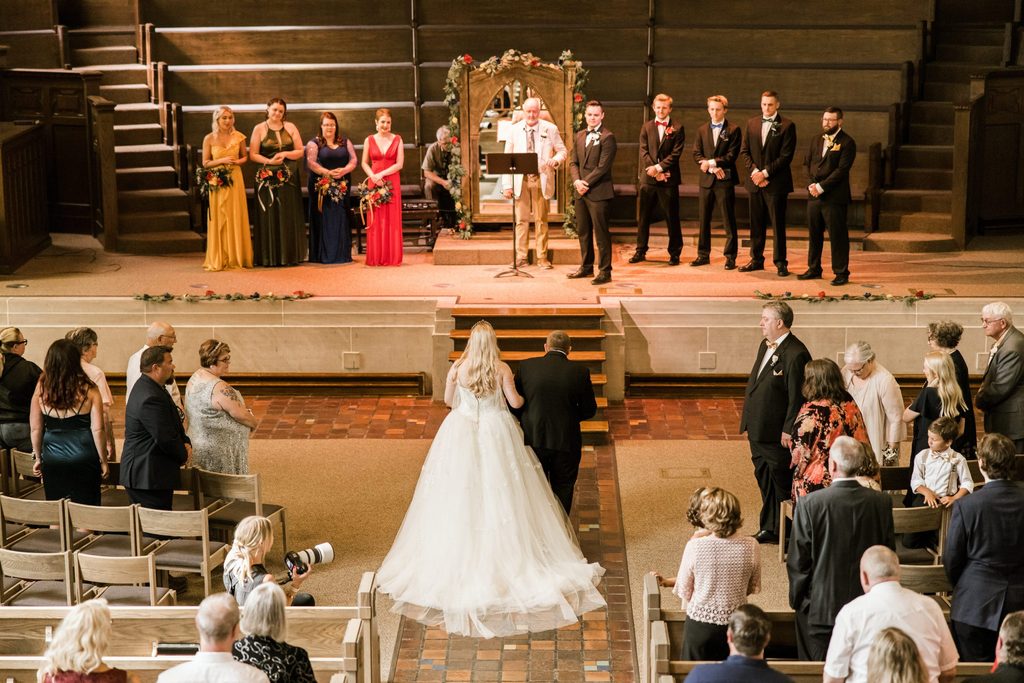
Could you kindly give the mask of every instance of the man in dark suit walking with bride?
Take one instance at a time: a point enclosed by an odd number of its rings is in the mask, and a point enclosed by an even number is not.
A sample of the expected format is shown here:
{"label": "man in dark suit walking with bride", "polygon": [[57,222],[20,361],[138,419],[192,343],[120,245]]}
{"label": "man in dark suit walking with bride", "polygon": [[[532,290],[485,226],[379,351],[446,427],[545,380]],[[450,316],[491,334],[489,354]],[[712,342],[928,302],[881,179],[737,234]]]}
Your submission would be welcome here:
{"label": "man in dark suit walking with bride", "polygon": [[581,458],[582,442],[580,422],[593,417],[596,412],[596,401],[589,368],[568,359],[571,343],[569,335],[559,329],[548,334],[544,348],[545,356],[525,360],[520,363],[515,379],[516,388],[525,400],[520,419],[524,434],[525,443],[533,448],[555,495],[569,515]]}

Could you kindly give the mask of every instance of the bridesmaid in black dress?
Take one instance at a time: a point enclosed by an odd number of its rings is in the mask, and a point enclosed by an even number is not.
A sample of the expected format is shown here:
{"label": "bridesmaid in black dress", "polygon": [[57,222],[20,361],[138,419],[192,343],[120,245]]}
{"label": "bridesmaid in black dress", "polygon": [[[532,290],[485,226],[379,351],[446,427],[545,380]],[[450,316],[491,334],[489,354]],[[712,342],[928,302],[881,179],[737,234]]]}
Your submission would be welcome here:
{"label": "bridesmaid in black dress", "polygon": [[304,148],[297,127],[285,119],[287,105],[282,98],[272,98],[267,104],[267,120],[255,126],[250,139],[249,158],[258,164],[257,175],[263,166],[274,173],[286,166],[292,175],[288,181],[276,189],[261,188],[257,181],[255,210],[253,218],[253,261],[255,266],[287,266],[300,264],[306,257],[305,221],[303,214],[298,160],[304,156]]}
{"label": "bridesmaid in black dress", "polygon": [[47,500],[68,498],[73,502],[100,506],[100,480],[107,475],[108,465],[100,454],[104,452],[103,403],[98,389],[82,369],[80,348],[66,339],[59,339],[52,344],[46,354],[42,375],[32,398],[30,420],[35,474],[42,477]]}

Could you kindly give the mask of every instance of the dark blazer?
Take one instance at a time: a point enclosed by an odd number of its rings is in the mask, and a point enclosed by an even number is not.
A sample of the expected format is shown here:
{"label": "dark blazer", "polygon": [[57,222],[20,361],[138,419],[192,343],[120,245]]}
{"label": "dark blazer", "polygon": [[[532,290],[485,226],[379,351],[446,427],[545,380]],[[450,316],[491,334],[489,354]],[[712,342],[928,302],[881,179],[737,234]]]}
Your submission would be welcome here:
{"label": "dark blazer", "polygon": [[724,662],[709,664],[702,664],[695,667],[686,677],[686,683],[792,683],[793,679],[788,676],[770,668],[765,660],[738,655],[730,655]]}
{"label": "dark blazer", "polygon": [[999,665],[995,672],[988,674],[971,678],[972,683],[1024,683],[1024,665],[1015,665],[1003,663]]}
{"label": "dark blazer", "polygon": [[[678,186],[681,182],[681,171],[680,160],[685,147],[685,132],[681,122],[674,120],[670,117],[665,135],[660,141],[656,120],[652,119],[642,126],[639,139],[640,159],[640,177],[642,184],[660,186]],[[669,177],[662,181],[658,181],[646,174],[645,169],[654,164],[659,164]],[[668,129],[672,129],[672,134],[668,134]]]}
{"label": "dark blazer", "polygon": [[[699,127],[696,136],[693,149],[693,157],[698,167],[698,180],[700,187],[710,188],[717,183],[721,185],[735,185],[739,183],[736,165],[742,142],[742,133],[738,126],[731,124],[726,118],[719,136],[718,145],[715,144],[710,121]],[[699,167],[701,161],[714,159],[717,167],[723,169],[726,173],[726,177],[719,181],[713,174],[700,172]]]}
{"label": "dark blazer", "polygon": [[583,129],[577,133],[572,147],[570,161],[570,174],[573,181],[582,180],[588,183],[589,189],[584,197],[594,201],[609,200],[615,197],[611,171],[616,152],[616,142],[614,134],[602,125],[599,130],[600,135],[597,145],[586,146],[587,129]]}
{"label": "dark blazer", "polygon": [[830,487],[805,495],[796,505],[787,565],[790,584],[789,602],[792,609],[807,612],[809,623],[817,625],[834,625],[836,615],[844,605],[863,593],[859,578],[859,563],[864,550],[874,545],[883,545],[895,549],[895,541],[891,499],[890,495],[861,486],[855,479],[843,479],[832,483]]}
{"label": "dark blazer", "polygon": [[178,410],[167,391],[147,375],[142,375],[133,388],[125,410],[125,441],[122,449],[121,472],[121,484],[127,488],[155,490],[174,489],[179,481],[179,469],[186,462],[188,455],[184,444],[190,442],[184,430]]}
{"label": "dark blazer", "polygon": [[550,351],[542,357],[529,359],[520,362],[515,379],[516,388],[526,401],[520,418],[526,445],[575,454],[580,452],[582,445],[580,422],[588,419],[596,413],[596,401],[589,370],[586,366],[571,361],[563,354],[557,351]]}
{"label": "dark blazer", "polygon": [[984,424],[986,433],[1000,433],[1013,440],[1024,439],[1024,334],[1015,327],[1011,327],[988,365],[975,400],[975,405],[984,412]]}
{"label": "dark blazer", "polygon": [[31,399],[42,372],[36,364],[15,353],[2,353],[3,365],[0,375],[0,423],[29,423]]}
{"label": "dark blazer", "polygon": [[792,434],[793,424],[803,402],[802,389],[805,367],[812,357],[805,346],[791,331],[772,355],[778,358],[774,362],[770,360],[762,373],[757,373],[767,350],[766,340],[762,339],[746,388],[740,431],[747,432],[749,441],[780,442],[782,432]]}
{"label": "dark blazer", "polygon": [[947,540],[943,562],[954,589],[951,613],[951,620],[994,631],[999,629],[1003,617],[1009,612],[1024,609],[1024,495],[1024,484],[1007,480],[993,480],[954,503],[947,533]]}
{"label": "dark blazer", "polygon": [[[762,117],[758,116],[749,119],[744,133],[740,154],[740,158],[745,169],[745,185],[750,193],[763,191],[770,194],[790,193],[794,190],[791,166],[796,147],[796,127],[792,121],[777,114],[774,131],[769,133],[763,146],[761,141]],[[750,174],[757,168],[768,173],[768,185],[764,188],[757,187],[750,178]]]}
{"label": "dark blazer", "polygon": [[851,200],[849,174],[856,156],[856,142],[844,130],[840,129],[834,139],[829,151],[823,157],[824,139],[820,136],[812,139],[804,163],[808,174],[809,184],[817,183],[823,187],[823,193],[817,198],[821,201],[839,204],[849,204]]}

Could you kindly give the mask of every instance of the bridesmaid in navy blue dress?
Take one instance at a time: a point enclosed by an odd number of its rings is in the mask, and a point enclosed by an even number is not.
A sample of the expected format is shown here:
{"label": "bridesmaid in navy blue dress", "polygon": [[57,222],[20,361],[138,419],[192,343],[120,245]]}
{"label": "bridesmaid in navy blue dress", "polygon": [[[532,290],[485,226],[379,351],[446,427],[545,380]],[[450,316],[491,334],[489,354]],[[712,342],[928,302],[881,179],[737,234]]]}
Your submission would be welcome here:
{"label": "bridesmaid in navy blue dress", "polygon": [[326,176],[339,180],[350,181],[350,174],[358,162],[352,142],[340,134],[337,118],[332,112],[322,112],[318,134],[306,144],[309,198],[309,261],[323,263],[352,263],[350,230],[348,219],[348,191],[342,200],[336,203],[326,196],[320,201],[316,188],[316,183]]}

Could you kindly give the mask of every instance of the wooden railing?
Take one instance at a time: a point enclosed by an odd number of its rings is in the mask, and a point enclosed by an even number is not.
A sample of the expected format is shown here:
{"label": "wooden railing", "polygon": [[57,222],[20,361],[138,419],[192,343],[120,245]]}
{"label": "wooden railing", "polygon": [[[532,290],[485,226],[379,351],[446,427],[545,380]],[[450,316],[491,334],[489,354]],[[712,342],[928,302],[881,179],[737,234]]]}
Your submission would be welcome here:
{"label": "wooden railing", "polygon": [[104,249],[116,252],[119,232],[119,221],[114,130],[114,103],[100,96],[90,96],[88,100],[89,104],[89,137],[94,181],[92,185],[92,234],[97,237],[101,232]]}

